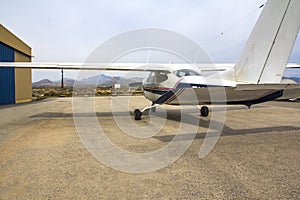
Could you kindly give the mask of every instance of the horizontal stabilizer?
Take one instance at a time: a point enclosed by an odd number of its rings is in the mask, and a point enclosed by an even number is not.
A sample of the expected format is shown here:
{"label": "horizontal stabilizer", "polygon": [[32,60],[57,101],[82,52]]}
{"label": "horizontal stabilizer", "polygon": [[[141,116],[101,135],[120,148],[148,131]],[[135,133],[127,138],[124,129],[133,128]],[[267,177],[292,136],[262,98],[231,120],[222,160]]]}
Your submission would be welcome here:
{"label": "horizontal stabilizer", "polygon": [[295,89],[299,89],[300,91],[300,84],[238,84],[234,90],[235,91],[245,91],[262,90],[280,90]]}
{"label": "horizontal stabilizer", "polygon": [[232,91],[237,92],[247,92],[251,93],[253,92],[258,93],[264,91],[267,93],[275,92],[277,91],[281,91],[283,92],[281,97],[277,98],[280,99],[289,99],[300,98],[300,84],[239,84],[241,85],[237,85],[235,89]]}

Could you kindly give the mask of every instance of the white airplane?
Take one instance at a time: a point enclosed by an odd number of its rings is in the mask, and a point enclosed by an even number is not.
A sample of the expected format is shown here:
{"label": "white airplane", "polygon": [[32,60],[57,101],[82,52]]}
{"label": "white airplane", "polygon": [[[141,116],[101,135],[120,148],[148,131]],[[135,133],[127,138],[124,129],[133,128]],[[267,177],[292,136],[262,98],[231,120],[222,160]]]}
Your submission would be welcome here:
{"label": "white airplane", "polygon": [[[300,84],[295,84],[281,83],[283,73],[286,67],[293,67],[300,68],[299,64],[291,64],[287,65],[288,60],[294,45],[300,26],[300,0],[269,0],[266,4],[256,25],[246,44],[243,52],[240,58],[236,64],[223,64],[217,65],[215,69],[202,64],[197,65],[183,64],[163,64],[159,65],[155,64],[127,63],[115,63],[108,66],[104,64],[87,64],[83,65],[74,63],[57,64],[51,63],[1,63],[0,66],[5,67],[20,67],[52,69],[70,69],[101,70],[150,71],[149,76],[143,82],[144,94],[146,98],[152,101],[152,105],[141,110],[137,109],[133,112],[135,120],[140,120],[142,116],[143,112],[150,109],[154,111],[157,106],[162,104],[177,105],[206,105],[215,103],[226,104],[239,104],[248,106],[249,108],[253,105],[277,99],[290,99],[300,97]],[[209,115],[209,110],[207,106],[202,106],[200,110],[201,116],[205,117]],[[212,94],[217,94],[221,92],[225,93],[225,98],[212,98]],[[202,74],[206,71],[215,71],[207,76]]]}

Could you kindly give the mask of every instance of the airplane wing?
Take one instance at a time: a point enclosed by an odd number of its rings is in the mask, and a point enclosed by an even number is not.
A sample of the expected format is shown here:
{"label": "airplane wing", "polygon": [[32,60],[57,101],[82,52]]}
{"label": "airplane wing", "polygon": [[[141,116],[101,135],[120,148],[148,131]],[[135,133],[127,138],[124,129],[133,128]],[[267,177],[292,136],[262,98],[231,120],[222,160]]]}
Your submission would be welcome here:
{"label": "airplane wing", "polygon": [[[217,71],[224,71],[232,68],[236,65],[232,63],[219,63],[215,64],[211,63],[207,64],[180,64],[152,63],[61,63],[39,62],[0,62],[0,67],[12,67],[21,68],[44,69],[56,69],[79,70],[104,70],[127,71],[173,71],[179,69],[188,69],[192,67],[195,67],[202,71],[212,72]],[[287,64],[286,68],[300,68],[300,64],[292,63]]]}
{"label": "airplane wing", "polygon": [[[194,65],[202,70],[200,71],[224,71],[232,68],[236,65],[233,63],[218,63],[216,64],[196,64]],[[288,63],[286,66],[286,68],[300,68],[300,64],[294,63]]]}
{"label": "airplane wing", "polygon": [[181,63],[177,64],[161,63],[61,63],[39,62],[0,62],[0,67],[12,67],[21,68],[44,69],[55,69],[78,70],[105,70],[128,71],[154,71],[158,70],[159,71],[163,70],[174,71],[178,69],[188,69],[194,67],[202,71],[223,71],[231,68],[235,65],[233,64],[187,64]]}
{"label": "airplane wing", "polygon": [[34,62],[0,62],[0,67],[9,67],[22,68],[43,69],[56,69],[77,70],[105,70],[126,71],[174,71],[170,68],[169,68],[165,65],[156,64],[136,63],[50,63],[44,62],[46,63]]}

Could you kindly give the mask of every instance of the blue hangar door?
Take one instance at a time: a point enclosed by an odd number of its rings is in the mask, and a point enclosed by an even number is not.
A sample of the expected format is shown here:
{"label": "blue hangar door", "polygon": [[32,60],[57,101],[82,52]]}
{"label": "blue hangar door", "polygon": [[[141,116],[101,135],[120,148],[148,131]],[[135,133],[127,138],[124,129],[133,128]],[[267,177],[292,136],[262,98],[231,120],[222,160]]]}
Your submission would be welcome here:
{"label": "blue hangar door", "polygon": [[[6,68],[0,67],[0,104],[14,104],[15,102],[15,72],[14,68]],[[14,62],[14,50],[8,46],[0,42],[0,62]]]}

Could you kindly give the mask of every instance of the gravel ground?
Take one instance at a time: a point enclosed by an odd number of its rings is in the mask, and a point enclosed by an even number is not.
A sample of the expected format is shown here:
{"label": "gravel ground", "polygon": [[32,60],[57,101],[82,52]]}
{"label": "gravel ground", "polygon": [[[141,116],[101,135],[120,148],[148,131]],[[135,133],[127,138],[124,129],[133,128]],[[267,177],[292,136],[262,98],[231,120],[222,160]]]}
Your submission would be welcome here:
{"label": "gravel ground", "polygon": [[[72,98],[55,98],[38,102],[9,106],[0,106],[0,199],[300,199],[300,193],[300,102],[271,102],[256,106],[249,110],[242,106],[229,106],[227,110],[225,125],[221,136],[212,151],[203,159],[199,159],[199,151],[205,137],[210,118],[201,118],[197,132],[195,139],[187,135],[183,140],[193,140],[191,145],[185,153],[172,164],[153,172],[139,174],[122,172],[106,166],[95,158],[85,147],[78,136],[73,119]],[[131,152],[149,152],[165,146],[173,139],[180,124],[180,116],[177,111],[180,107],[162,106],[168,110],[168,117],[163,128],[158,134],[147,139],[136,138],[125,134],[117,125],[111,112],[111,98],[123,103],[126,97],[97,97],[96,116],[107,136],[116,145]],[[150,104],[142,97],[131,97],[128,109],[141,108]],[[144,116],[142,121],[135,122],[139,127],[151,124],[150,116]],[[219,106],[216,112],[221,112],[224,108]],[[120,116],[125,113],[115,111],[113,112]],[[197,113],[191,113],[196,117],[200,117]],[[152,120],[160,117],[155,115]]]}

